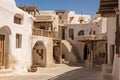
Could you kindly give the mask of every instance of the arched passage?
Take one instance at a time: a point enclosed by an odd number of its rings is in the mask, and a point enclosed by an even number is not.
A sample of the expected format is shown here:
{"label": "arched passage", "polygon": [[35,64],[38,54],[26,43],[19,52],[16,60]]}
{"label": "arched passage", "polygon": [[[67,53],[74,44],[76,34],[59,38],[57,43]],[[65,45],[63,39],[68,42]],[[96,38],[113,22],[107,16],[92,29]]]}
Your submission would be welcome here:
{"label": "arched passage", "polygon": [[42,67],[46,66],[46,58],[45,60],[46,56],[46,48],[43,41],[37,41],[34,46],[32,50],[32,54],[33,62],[32,60],[33,64],[33,65],[44,66]]}
{"label": "arched passage", "polygon": [[9,68],[9,62],[10,64],[9,55],[10,55],[9,52],[9,46],[10,40],[9,39],[9,35],[11,35],[11,31],[9,27],[7,26],[2,26],[0,29],[0,68]]}

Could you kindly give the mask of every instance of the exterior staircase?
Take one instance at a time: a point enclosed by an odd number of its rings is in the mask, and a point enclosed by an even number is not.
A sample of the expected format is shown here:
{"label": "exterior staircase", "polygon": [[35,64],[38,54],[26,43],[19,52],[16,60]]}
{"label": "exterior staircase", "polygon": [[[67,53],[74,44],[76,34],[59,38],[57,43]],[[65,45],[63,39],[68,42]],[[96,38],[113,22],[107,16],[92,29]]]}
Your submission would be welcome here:
{"label": "exterior staircase", "polygon": [[10,69],[0,69],[0,77],[2,78],[6,78],[10,76],[13,76],[14,74],[12,70]]}
{"label": "exterior staircase", "polygon": [[113,80],[112,69],[112,65],[108,64],[104,64],[102,65],[103,75],[103,80]]}
{"label": "exterior staircase", "polygon": [[68,41],[72,46],[72,52],[76,58],[77,62],[79,63],[83,62],[82,61],[79,54],[78,50],[76,49],[74,41]]}

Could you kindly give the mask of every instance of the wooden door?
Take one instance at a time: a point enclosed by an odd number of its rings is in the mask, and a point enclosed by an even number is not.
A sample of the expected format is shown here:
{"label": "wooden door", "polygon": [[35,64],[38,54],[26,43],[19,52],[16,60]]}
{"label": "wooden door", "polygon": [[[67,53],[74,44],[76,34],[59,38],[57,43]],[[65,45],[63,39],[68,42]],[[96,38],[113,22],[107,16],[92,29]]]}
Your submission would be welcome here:
{"label": "wooden door", "polygon": [[4,35],[0,35],[0,66],[3,66],[4,58]]}

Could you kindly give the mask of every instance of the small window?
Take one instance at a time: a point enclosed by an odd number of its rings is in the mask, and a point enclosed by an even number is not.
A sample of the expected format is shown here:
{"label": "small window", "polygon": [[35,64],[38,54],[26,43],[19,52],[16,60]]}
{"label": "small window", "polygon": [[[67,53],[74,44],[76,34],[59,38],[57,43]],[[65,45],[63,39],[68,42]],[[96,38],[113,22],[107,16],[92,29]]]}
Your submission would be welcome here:
{"label": "small window", "polygon": [[14,17],[14,23],[18,24],[22,24],[23,18],[24,17],[18,14],[17,13]]}
{"label": "small window", "polygon": [[22,35],[18,34],[16,34],[16,48],[21,48],[22,39]]}
{"label": "small window", "polygon": [[80,30],[82,31],[79,31],[78,36],[80,36],[84,35],[84,30]]}

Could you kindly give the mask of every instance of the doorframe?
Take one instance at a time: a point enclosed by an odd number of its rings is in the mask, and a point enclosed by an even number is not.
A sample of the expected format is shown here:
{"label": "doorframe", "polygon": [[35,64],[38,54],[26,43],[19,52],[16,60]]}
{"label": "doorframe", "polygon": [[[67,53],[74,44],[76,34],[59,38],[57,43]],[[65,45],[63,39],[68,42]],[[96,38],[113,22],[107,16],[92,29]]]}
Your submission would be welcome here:
{"label": "doorframe", "polygon": [[2,58],[3,56],[2,61],[2,65],[0,67],[1,68],[5,67],[5,35],[4,34],[0,34],[0,36],[3,36],[3,53]]}

